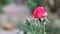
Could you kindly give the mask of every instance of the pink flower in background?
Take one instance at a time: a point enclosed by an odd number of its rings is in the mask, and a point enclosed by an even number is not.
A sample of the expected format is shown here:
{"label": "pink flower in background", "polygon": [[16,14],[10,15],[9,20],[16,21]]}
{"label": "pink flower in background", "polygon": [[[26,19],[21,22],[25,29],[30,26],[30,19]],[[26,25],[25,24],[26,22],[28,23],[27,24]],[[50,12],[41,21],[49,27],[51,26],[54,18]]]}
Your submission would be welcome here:
{"label": "pink flower in background", "polygon": [[34,18],[43,18],[47,16],[47,13],[45,8],[43,7],[37,7],[33,13]]}

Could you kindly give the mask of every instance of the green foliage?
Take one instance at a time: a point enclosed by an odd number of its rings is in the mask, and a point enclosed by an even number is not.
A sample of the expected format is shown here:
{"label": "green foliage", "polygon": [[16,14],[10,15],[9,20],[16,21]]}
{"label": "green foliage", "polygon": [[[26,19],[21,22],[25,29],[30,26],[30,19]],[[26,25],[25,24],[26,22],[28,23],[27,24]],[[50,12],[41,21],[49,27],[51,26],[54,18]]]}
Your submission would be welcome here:
{"label": "green foliage", "polygon": [[[31,34],[46,34],[45,30],[46,31],[45,25],[46,25],[46,23],[45,20],[41,20],[41,23],[39,24],[37,22],[35,23],[35,21],[34,20],[30,20],[30,21],[26,20],[26,24],[25,23],[21,23],[18,26],[20,30],[23,30],[24,32],[26,32],[25,34],[27,34],[27,32],[31,32]],[[37,24],[37,25],[36,25]]]}
{"label": "green foliage", "polygon": [[14,0],[0,0],[0,5],[4,5],[8,4]]}
{"label": "green foliage", "polygon": [[2,7],[7,4],[11,3],[13,0],[0,0],[0,14],[2,11]]}
{"label": "green foliage", "polygon": [[28,0],[28,6],[32,9],[32,13],[34,9],[40,5],[42,5],[42,1],[44,0]]}
{"label": "green foliage", "polygon": [[28,4],[30,7],[31,8],[36,8],[38,4],[36,1],[37,0],[28,0]]}

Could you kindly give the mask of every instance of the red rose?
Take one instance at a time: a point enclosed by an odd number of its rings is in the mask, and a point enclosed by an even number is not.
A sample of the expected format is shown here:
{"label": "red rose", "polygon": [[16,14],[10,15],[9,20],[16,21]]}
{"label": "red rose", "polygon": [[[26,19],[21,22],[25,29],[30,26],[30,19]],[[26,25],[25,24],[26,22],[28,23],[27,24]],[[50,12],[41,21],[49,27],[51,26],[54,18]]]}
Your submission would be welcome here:
{"label": "red rose", "polygon": [[45,8],[43,7],[38,7],[34,10],[33,15],[35,18],[43,18],[47,16],[47,13]]}

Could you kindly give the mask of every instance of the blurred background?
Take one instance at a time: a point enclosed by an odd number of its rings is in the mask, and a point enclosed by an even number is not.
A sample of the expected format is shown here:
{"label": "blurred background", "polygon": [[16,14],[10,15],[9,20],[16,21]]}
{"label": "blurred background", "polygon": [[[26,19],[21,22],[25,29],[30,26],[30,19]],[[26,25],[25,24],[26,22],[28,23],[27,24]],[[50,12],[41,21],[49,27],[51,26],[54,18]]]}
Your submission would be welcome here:
{"label": "blurred background", "polygon": [[[18,24],[16,22],[20,20],[20,22],[24,22],[24,21],[28,15],[29,19],[30,18],[33,16],[34,15],[32,15],[35,8],[39,6],[44,6],[45,7],[47,12],[48,12],[48,17],[47,15],[48,20],[52,23],[47,23],[46,27],[47,31],[46,29],[47,33],[48,34],[60,34],[60,0],[0,0],[0,29],[1,31],[3,26],[4,28],[6,24],[7,27],[7,23],[11,23],[16,24],[14,25]],[[12,26],[14,27],[13,24]],[[10,25],[11,25],[12,24],[10,24]]]}

